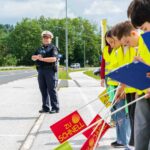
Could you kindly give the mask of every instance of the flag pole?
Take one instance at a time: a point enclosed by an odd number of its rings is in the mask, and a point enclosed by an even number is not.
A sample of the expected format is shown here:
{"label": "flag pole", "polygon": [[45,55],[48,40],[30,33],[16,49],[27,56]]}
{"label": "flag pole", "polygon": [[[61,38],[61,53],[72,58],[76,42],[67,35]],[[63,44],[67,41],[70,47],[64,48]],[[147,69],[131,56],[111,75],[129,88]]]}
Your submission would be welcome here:
{"label": "flag pole", "polygon": [[[106,117],[106,118],[110,117],[115,114],[129,106],[143,99],[146,95],[145,95],[141,97],[136,99],[133,101],[127,104],[116,110]],[[87,131],[87,130],[101,122],[102,119],[99,120],[93,123],[86,128],[84,129],[74,136],[73,137],[79,136],[78,135],[81,133]],[[71,137],[71,138],[72,138],[72,137]]]}
{"label": "flag pole", "polygon": [[[143,99],[144,97],[145,99],[146,94],[144,95],[141,97],[140,97],[129,103],[116,110],[109,115],[105,118],[103,119],[105,119],[115,114],[129,106]],[[86,131],[92,127],[100,123],[102,119],[99,120],[93,123],[78,133],[74,136],[70,138],[71,139],[78,136],[80,134]],[[67,141],[62,142],[64,143],[60,143],[63,144]],[[69,140],[70,139],[68,139],[68,140]]]}
{"label": "flag pole", "polygon": [[[86,104],[77,109],[78,111],[82,109],[88,105],[93,103],[98,99],[105,96],[110,93],[117,90],[119,87],[116,88],[104,94],[99,97],[98,97]],[[105,107],[105,106],[104,105],[104,107]]]}

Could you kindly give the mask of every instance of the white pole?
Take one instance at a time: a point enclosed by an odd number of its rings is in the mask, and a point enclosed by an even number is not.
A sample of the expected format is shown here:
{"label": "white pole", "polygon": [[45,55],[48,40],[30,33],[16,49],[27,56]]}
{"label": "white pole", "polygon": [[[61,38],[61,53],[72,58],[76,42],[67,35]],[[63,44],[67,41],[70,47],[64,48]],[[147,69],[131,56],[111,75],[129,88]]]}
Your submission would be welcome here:
{"label": "white pole", "polygon": [[67,0],[66,1],[66,33],[65,31],[66,35],[66,77],[68,80],[68,17],[67,13],[68,5]]}
{"label": "white pole", "polygon": [[[57,35],[56,38],[56,46],[59,50],[59,39]],[[58,66],[57,76],[59,81],[59,59],[61,58],[58,58],[57,66],[58,64],[57,68]]]}

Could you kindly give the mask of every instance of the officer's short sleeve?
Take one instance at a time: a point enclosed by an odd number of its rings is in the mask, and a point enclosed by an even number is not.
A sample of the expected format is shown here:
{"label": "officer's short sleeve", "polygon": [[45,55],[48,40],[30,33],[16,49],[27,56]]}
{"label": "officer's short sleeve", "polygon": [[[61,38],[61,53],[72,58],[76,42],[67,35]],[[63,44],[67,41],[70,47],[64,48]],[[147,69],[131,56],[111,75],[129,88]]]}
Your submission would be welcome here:
{"label": "officer's short sleeve", "polygon": [[52,50],[52,57],[58,57],[58,49],[55,45],[54,48]]}

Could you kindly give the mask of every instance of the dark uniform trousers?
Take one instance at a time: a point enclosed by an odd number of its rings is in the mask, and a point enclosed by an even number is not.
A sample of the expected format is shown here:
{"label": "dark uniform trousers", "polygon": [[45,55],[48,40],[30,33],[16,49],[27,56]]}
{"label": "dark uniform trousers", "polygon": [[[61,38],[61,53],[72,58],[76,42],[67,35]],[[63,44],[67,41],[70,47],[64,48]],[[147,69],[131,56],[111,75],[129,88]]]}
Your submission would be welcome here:
{"label": "dark uniform trousers", "polygon": [[[57,93],[57,89],[56,89],[58,81],[56,75],[55,71],[51,68],[39,68],[38,71],[38,78],[39,86],[42,96],[42,101],[43,103],[42,108],[47,111],[51,110],[50,109],[50,105],[51,102],[51,109],[54,110],[59,110],[59,105]],[[50,102],[49,104],[49,97],[50,98]]]}

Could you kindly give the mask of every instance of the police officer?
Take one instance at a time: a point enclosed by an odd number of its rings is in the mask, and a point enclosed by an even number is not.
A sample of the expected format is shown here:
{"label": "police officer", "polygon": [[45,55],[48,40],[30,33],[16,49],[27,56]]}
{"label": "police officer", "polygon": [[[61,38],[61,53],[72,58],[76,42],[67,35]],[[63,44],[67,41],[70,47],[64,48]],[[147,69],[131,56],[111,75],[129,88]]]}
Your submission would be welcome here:
{"label": "police officer", "polygon": [[[58,51],[57,47],[52,44],[53,34],[49,31],[43,31],[41,35],[43,44],[40,48],[38,48],[32,57],[32,60],[36,62],[36,66],[38,73],[38,80],[39,86],[42,96],[42,109],[38,112],[41,113],[58,113],[59,111],[59,104],[58,99],[57,92],[56,88],[58,79],[57,78],[57,61]],[[50,102],[51,104],[51,110],[50,107]],[[49,103],[49,99],[50,97],[50,101]]]}

